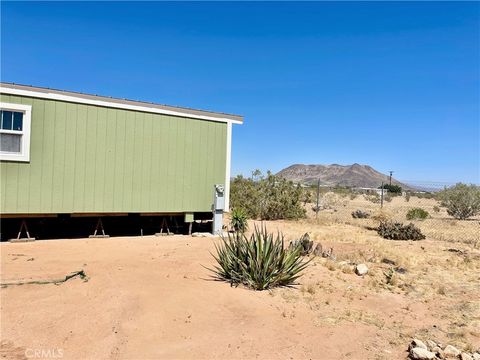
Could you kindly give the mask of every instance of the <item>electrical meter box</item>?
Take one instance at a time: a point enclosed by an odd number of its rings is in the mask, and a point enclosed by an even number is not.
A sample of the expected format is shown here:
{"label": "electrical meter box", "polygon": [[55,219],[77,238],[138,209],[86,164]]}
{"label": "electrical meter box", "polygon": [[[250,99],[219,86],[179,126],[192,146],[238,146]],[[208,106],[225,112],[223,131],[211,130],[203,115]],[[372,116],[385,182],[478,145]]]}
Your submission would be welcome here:
{"label": "electrical meter box", "polygon": [[215,185],[214,207],[215,210],[224,210],[225,204],[224,189],[223,185]]}
{"label": "electrical meter box", "polygon": [[214,196],[212,208],[213,215],[212,234],[221,234],[223,225],[223,213],[225,206],[225,194],[224,185],[216,184],[214,187]]}

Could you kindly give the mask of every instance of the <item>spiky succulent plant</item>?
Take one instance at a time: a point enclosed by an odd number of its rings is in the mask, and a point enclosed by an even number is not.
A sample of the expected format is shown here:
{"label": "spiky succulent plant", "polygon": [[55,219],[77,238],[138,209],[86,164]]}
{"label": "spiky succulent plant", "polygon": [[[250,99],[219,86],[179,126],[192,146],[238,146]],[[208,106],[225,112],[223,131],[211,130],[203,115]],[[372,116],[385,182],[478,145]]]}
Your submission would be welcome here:
{"label": "spiky succulent plant", "polygon": [[255,228],[249,239],[240,231],[222,238],[220,245],[215,245],[216,249],[215,259],[217,263],[212,270],[216,279],[226,281],[236,286],[242,284],[254,290],[264,290],[279,286],[290,286],[301,276],[301,272],[307,267],[309,261],[303,261],[300,246],[290,250],[284,248],[284,236],[280,233],[274,234],[267,231],[265,227]]}
{"label": "spiky succulent plant", "polygon": [[241,208],[236,208],[232,210],[231,219],[231,226],[235,232],[245,232],[248,228],[248,219],[247,214],[245,210]]}

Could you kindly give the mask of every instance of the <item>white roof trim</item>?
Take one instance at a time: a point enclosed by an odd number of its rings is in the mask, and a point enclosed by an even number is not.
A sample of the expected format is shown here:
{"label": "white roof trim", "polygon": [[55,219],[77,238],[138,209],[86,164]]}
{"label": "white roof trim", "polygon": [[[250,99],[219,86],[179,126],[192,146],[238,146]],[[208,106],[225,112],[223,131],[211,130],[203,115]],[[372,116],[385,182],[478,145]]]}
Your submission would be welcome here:
{"label": "white roof trim", "polygon": [[23,96],[48,99],[91,105],[113,108],[160,114],[184,117],[188,118],[212,121],[238,124],[242,124],[242,122],[231,119],[219,117],[213,117],[205,115],[193,114],[185,112],[169,110],[146,106],[141,106],[105,101],[101,100],[87,99],[80,97],[47,92],[42,92],[4,87],[0,87],[0,93]]}
{"label": "white roof trim", "polygon": [[232,124],[228,122],[227,126],[227,130],[226,153],[226,163],[225,186],[225,202],[224,211],[229,212],[230,212],[230,188],[231,166],[231,158],[232,136]]}

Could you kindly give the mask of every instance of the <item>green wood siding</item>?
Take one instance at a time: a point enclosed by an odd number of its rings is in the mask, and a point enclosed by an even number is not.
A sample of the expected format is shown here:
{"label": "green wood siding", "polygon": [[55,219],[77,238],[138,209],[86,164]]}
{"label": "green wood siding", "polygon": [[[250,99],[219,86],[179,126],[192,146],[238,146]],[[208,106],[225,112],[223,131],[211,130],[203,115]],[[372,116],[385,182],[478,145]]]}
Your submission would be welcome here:
{"label": "green wood siding", "polygon": [[214,122],[71,103],[1,94],[1,102],[32,105],[30,163],[1,161],[0,165],[1,185],[1,213],[64,213],[181,212],[210,211],[213,194],[213,184],[225,184],[227,123]]}

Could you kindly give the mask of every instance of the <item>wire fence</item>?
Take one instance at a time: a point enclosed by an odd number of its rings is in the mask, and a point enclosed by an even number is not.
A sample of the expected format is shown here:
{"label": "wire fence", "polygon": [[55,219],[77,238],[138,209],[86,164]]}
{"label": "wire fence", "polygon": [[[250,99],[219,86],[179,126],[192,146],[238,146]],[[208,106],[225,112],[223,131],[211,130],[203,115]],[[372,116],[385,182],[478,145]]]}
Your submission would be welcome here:
{"label": "wire fence", "polygon": [[[449,215],[446,208],[442,206],[438,195],[440,191],[453,185],[452,183],[438,182],[424,182],[406,182],[410,188],[396,194],[380,189],[381,183],[378,187],[366,188],[321,188],[318,194],[318,213],[316,213],[317,207],[315,196],[312,202],[312,208],[307,210],[311,217],[328,218],[336,222],[342,222],[365,227],[376,228],[381,220],[389,220],[405,224],[412,223],[420,229],[427,239],[440,240],[455,243],[467,244],[480,249],[480,216],[476,215],[465,220],[459,220]],[[357,210],[368,213],[368,218],[353,218],[352,213]]]}

